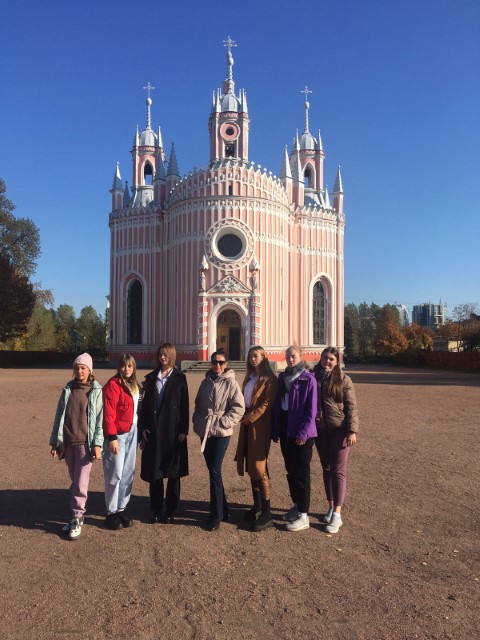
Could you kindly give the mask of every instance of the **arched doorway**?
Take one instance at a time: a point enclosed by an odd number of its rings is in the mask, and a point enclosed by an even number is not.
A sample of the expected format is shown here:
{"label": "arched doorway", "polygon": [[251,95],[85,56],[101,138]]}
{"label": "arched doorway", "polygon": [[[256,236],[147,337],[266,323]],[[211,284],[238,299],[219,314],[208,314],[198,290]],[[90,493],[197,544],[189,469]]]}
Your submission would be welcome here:
{"label": "arched doorway", "polygon": [[231,361],[238,360],[243,360],[244,356],[242,326],[240,315],[233,310],[227,309],[218,316],[217,323],[217,331],[216,348],[225,350],[228,354]]}

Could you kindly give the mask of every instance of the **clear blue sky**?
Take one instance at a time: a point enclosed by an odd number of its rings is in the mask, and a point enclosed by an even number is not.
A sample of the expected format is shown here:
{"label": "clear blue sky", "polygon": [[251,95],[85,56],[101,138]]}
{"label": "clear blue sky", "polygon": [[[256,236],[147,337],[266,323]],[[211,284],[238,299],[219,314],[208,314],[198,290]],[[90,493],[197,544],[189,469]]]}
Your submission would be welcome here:
{"label": "clear blue sky", "polygon": [[246,88],[251,119],[250,159],[278,175],[284,147],[304,124],[302,87],[310,86],[310,131],[321,129],[326,158],[324,175],[331,190],[338,163],[342,168],[346,212],[345,287],[347,302],[405,303],[446,301],[450,312],[457,303],[480,302],[480,206],[477,194],[480,172],[480,2],[476,0],[304,0],[247,0],[234,4],[218,0],[143,3],[120,0],[71,2],[26,0],[2,5],[0,32],[0,171],[19,216],[29,217],[40,227],[42,252],[34,280],[54,292],[55,304],[72,304],[77,311],[90,303],[103,315],[109,287],[109,214],[115,162],[119,160],[123,180],[131,181],[131,148],[136,124],[145,127],[145,84],[153,84],[152,126],[161,126],[166,150],[174,140],[181,174],[208,163],[208,124],[212,92],[225,78],[225,52],[222,42],[229,34],[239,45],[234,49],[236,89]]}

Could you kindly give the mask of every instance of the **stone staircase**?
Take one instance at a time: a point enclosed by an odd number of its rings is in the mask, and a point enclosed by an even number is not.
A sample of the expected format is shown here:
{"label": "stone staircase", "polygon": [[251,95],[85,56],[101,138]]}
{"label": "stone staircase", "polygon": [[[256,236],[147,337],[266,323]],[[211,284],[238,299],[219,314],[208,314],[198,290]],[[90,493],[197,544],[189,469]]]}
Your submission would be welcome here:
{"label": "stone staircase", "polygon": [[[205,374],[211,367],[210,361],[200,361],[196,362],[192,361],[183,361],[181,364],[181,368],[182,372],[187,373],[201,373]],[[245,361],[229,361],[228,366],[229,369],[233,369],[237,373],[245,373],[246,369],[246,365]]]}

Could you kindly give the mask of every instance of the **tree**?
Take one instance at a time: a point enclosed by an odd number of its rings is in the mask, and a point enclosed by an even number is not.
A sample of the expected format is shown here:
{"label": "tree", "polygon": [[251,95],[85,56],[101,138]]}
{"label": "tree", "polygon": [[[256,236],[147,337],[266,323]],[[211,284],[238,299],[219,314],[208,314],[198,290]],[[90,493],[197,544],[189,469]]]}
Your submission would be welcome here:
{"label": "tree", "polygon": [[344,309],[344,321],[345,347],[346,357],[358,355],[359,351],[360,337],[360,327],[359,312],[355,304],[349,302]]}
{"label": "tree", "polygon": [[32,315],[28,324],[27,331],[24,341],[24,346],[27,351],[46,351],[55,350],[56,346],[55,333],[54,310],[46,308],[39,298],[37,300]]}
{"label": "tree", "polygon": [[378,355],[393,355],[406,350],[408,346],[408,342],[403,334],[400,326],[398,309],[388,304],[382,307],[376,318],[375,345]]}
{"label": "tree", "polygon": [[39,231],[35,224],[28,218],[16,218],[13,214],[15,207],[11,201],[5,196],[6,190],[5,182],[0,177],[0,255],[4,256],[8,256],[13,267],[17,269],[18,273],[29,278],[32,275],[36,267],[36,261],[40,253],[40,244]]}
{"label": "tree", "polygon": [[32,221],[22,218],[16,218],[13,214],[15,207],[11,201],[6,197],[6,187],[4,182],[0,177],[0,341],[12,340],[23,334],[34,308],[35,298],[32,285],[29,279],[35,268],[37,258],[40,252],[39,230]]}
{"label": "tree", "polygon": [[74,335],[76,320],[75,313],[73,307],[69,305],[63,304],[58,307],[55,313],[55,334],[56,350],[64,352],[69,351],[73,348]]}
{"label": "tree", "polygon": [[375,352],[375,343],[376,321],[378,315],[380,311],[380,307],[374,303],[368,305],[365,301],[358,306],[359,320],[359,353],[362,355],[373,355]]}
{"label": "tree", "polygon": [[32,284],[29,282],[28,278],[20,274],[16,268],[12,265],[8,255],[0,254],[0,342],[5,342],[16,338],[25,332],[35,304],[35,296]]}
{"label": "tree", "polygon": [[432,346],[432,333],[429,328],[423,327],[416,323],[413,323],[403,328],[403,333],[408,342],[408,350],[431,350]]}
{"label": "tree", "polygon": [[105,325],[103,319],[90,304],[82,309],[76,323],[76,330],[83,339],[83,347],[86,349],[95,350],[104,352],[106,348],[106,342]]}

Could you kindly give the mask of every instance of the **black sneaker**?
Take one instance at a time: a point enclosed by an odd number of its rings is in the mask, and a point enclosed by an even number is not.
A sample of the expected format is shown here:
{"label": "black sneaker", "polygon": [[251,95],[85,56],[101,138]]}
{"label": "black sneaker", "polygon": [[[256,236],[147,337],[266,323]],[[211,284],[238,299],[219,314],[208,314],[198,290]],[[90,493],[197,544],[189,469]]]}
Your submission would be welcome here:
{"label": "black sneaker", "polygon": [[121,520],[118,514],[114,513],[115,514],[108,514],[106,517],[105,521],[105,525],[108,529],[113,530],[118,530],[123,529],[123,525]]}
{"label": "black sneaker", "polygon": [[122,511],[118,511],[116,514],[123,526],[123,528],[128,528],[134,525],[134,521],[127,515],[125,510]]}

